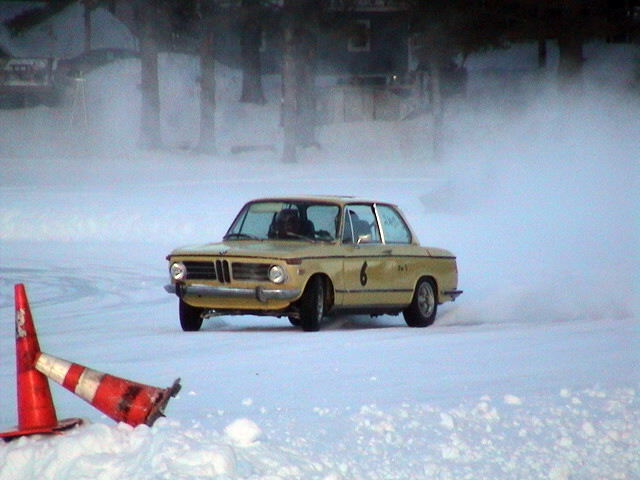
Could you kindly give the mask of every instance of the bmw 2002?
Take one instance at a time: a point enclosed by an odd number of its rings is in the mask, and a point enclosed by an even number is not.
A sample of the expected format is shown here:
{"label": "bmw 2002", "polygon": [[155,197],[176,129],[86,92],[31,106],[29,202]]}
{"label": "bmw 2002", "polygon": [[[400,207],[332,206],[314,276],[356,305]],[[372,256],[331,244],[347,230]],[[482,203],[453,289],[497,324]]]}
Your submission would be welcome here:
{"label": "bmw 2002", "polygon": [[456,259],[452,252],[439,248],[420,246],[417,237],[398,208],[392,204],[349,197],[315,197],[259,198],[243,206],[220,243],[177,248],[167,256],[171,282],[164,289],[178,296],[180,325],[185,332],[200,330],[204,318],[216,315],[252,315],[284,317],[305,331],[318,331],[324,316],[343,313],[403,315],[409,327],[426,327],[434,322],[439,304],[455,300],[459,294]]}

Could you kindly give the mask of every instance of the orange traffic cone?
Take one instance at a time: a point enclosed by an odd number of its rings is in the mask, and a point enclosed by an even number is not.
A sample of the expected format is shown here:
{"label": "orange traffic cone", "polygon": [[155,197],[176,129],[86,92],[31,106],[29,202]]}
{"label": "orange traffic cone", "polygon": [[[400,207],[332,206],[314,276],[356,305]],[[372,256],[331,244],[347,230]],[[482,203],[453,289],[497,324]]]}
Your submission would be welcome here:
{"label": "orange traffic cone", "polygon": [[17,430],[0,433],[0,437],[7,441],[25,435],[57,433],[82,423],[82,419],[76,418],[66,419],[58,422],[47,378],[35,369],[35,361],[40,349],[25,289],[23,284],[14,285],[15,296],[16,350],[17,388],[18,423]]}
{"label": "orange traffic cone", "polygon": [[162,389],[134,382],[90,369],[81,365],[69,362],[42,352],[36,358],[35,368],[70,391],[74,393],[117,422],[124,422],[134,427],[141,424],[152,425],[158,417],[164,416],[164,409],[171,397],[175,397],[181,388],[178,378],[170,388]]}

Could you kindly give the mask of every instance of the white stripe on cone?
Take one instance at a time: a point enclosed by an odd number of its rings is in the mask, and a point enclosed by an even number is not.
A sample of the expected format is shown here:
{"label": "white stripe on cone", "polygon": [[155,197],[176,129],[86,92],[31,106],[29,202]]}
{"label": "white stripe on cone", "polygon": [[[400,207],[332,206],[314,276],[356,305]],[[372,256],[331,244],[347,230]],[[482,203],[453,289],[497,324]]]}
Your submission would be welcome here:
{"label": "white stripe on cone", "polygon": [[45,353],[41,352],[36,361],[35,368],[42,373],[51,379],[60,384],[64,382],[65,377],[72,365],[72,363],[65,360],[53,357]]}
{"label": "white stripe on cone", "polygon": [[75,393],[82,398],[86,399],[88,402],[92,403],[96,394],[96,392],[104,376],[104,374],[91,369],[85,368],[85,369],[81,376],[75,389]]}
{"label": "white stripe on cone", "polygon": [[45,353],[41,352],[36,361],[35,368],[42,373],[57,383],[64,386],[66,377],[70,369],[75,365],[76,368],[83,368],[73,392],[90,403],[94,400],[96,393],[104,374],[100,372],[84,367],[78,365]]}

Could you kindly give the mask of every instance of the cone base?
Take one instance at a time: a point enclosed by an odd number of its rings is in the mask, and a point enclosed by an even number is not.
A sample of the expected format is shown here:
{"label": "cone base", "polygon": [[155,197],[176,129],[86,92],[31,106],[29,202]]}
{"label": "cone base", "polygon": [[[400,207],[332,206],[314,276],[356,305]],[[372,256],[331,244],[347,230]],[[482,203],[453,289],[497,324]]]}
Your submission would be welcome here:
{"label": "cone base", "polygon": [[5,442],[9,442],[15,439],[23,436],[38,435],[45,435],[60,434],[65,431],[81,425],[86,422],[80,418],[68,418],[60,421],[54,426],[17,430],[6,432],[0,432],[0,436]]}
{"label": "cone base", "polygon": [[155,421],[159,418],[164,416],[164,410],[167,404],[171,398],[176,396],[181,389],[180,378],[179,378],[174,381],[172,386],[162,391],[161,396],[154,407],[150,411],[145,422],[144,423],[148,426],[152,426]]}

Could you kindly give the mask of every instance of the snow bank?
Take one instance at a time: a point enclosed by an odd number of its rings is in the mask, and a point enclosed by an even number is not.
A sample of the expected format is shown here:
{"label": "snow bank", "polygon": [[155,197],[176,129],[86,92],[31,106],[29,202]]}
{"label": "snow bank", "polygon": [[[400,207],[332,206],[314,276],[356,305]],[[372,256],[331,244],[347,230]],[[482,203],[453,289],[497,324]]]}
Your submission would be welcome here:
{"label": "snow bank", "polygon": [[[216,478],[220,479],[311,480],[372,479],[459,479],[488,480],[515,478],[535,480],[558,480],[603,478],[629,480],[640,476],[639,396],[633,389],[571,391],[563,388],[556,396],[521,398],[511,394],[501,398],[481,397],[476,403],[466,403],[450,408],[427,404],[403,404],[390,410],[366,404],[349,418],[347,427],[339,432],[309,432],[306,437],[263,438],[258,425],[246,418],[237,419],[221,433],[198,424],[184,425],[174,420],[160,419],[153,428],[142,426],[91,424],[58,437],[20,439],[0,448],[0,480],[77,480],[83,478],[106,480],[184,479]],[[330,419],[337,412],[318,410],[319,420]]]}

